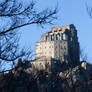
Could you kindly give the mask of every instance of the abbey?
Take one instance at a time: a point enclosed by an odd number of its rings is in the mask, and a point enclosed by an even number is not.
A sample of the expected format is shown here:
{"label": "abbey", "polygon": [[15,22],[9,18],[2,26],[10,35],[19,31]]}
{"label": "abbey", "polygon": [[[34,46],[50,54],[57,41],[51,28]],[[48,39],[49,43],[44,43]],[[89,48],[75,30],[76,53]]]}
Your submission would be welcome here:
{"label": "abbey", "polygon": [[52,28],[51,31],[46,33],[42,35],[41,40],[41,42],[37,42],[36,44],[35,55],[36,59],[40,59],[45,58],[43,59],[48,59],[53,58],[51,59],[61,60],[59,61],[64,62],[68,63],[71,62],[75,64],[79,62],[80,60],[79,61],[80,57],[79,50],[80,50],[79,48],[79,44],[77,35],[77,31],[74,25],[72,24],[70,24],[70,25],[58,27]]}
{"label": "abbey", "polygon": [[44,69],[44,70],[48,69],[47,71],[52,69],[53,70],[57,64],[57,63],[61,64],[65,63],[71,65],[71,64],[76,65],[80,62],[80,49],[77,35],[77,31],[74,25],[72,24],[70,24],[70,25],[58,27],[52,28],[50,32],[44,33],[41,38],[41,42],[37,42],[35,48],[35,60],[31,62],[32,66],[32,68],[34,68],[38,70],[40,70]]}

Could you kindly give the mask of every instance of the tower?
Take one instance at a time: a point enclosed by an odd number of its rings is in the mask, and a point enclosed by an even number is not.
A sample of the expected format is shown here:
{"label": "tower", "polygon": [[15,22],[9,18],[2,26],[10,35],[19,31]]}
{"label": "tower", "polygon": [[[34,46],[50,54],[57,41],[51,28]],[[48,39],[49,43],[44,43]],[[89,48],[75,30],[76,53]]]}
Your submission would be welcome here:
{"label": "tower", "polygon": [[78,63],[80,59],[79,54],[80,56],[79,52],[80,48],[79,50],[79,44],[77,35],[77,31],[74,25],[72,24],[70,24],[70,25],[58,27],[52,28],[51,31],[46,33],[42,35],[41,40],[41,42],[37,42],[36,44],[35,55],[36,59],[45,59],[43,60],[51,58],[54,59],[59,60],[63,63],[64,62],[68,63],[71,62],[74,64],[77,64]]}

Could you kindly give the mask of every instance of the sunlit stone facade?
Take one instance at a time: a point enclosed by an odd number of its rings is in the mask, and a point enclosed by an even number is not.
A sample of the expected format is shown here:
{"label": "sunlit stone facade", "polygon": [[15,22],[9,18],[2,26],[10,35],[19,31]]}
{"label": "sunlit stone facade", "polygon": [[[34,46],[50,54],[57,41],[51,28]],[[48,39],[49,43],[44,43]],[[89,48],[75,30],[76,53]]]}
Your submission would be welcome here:
{"label": "sunlit stone facade", "polygon": [[62,62],[68,62],[66,63],[70,62],[73,62],[75,64],[79,62],[79,57],[80,59],[79,54],[80,56],[79,52],[80,48],[79,50],[79,44],[77,35],[77,31],[74,25],[73,24],[69,25],[60,27],[52,28],[51,31],[46,33],[42,35],[41,40],[41,42],[37,42],[36,44],[35,51],[35,55],[36,59],[46,58],[47,59],[52,58],[58,60],[60,60]]}

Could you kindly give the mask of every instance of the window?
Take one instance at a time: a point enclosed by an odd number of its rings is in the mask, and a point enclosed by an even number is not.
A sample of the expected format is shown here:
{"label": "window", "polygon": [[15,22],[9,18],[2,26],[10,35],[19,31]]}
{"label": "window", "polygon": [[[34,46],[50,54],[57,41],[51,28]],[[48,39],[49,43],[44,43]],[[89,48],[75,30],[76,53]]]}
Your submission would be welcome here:
{"label": "window", "polygon": [[62,45],[61,48],[62,49],[63,49]]}
{"label": "window", "polygon": [[65,40],[64,43],[65,44],[66,44]]}
{"label": "window", "polygon": [[53,31],[56,32],[57,32],[57,30]]}
{"label": "window", "polygon": [[66,46],[64,46],[64,49],[66,49]]}
{"label": "window", "polygon": [[56,33],[56,40],[58,40],[58,35]]}
{"label": "window", "polygon": [[45,39],[47,42],[47,38],[48,38],[46,35]]}
{"label": "window", "polygon": [[65,52],[64,50],[64,54],[65,56]]}
{"label": "window", "polygon": [[54,38],[52,34],[51,36],[51,41],[55,39],[52,38]]}

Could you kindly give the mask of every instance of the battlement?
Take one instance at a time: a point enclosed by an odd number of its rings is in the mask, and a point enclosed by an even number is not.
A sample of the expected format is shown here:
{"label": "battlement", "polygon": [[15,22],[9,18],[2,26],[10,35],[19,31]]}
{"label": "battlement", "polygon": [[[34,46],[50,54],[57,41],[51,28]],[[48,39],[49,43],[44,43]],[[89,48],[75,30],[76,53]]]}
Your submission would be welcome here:
{"label": "battlement", "polygon": [[72,40],[72,39],[77,41],[77,32],[73,24],[65,26],[64,26],[52,28],[51,31],[46,33],[42,35],[41,40],[42,41],[49,41],[62,40]]}
{"label": "battlement", "polygon": [[52,34],[54,32],[60,31],[64,31],[66,29],[70,29],[69,24],[68,26],[64,26],[52,28],[51,30]]}
{"label": "battlement", "polygon": [[69,25],[63,26],[52,28],[50,32],[52,32],[63,31],[63,33],[66,29],[70,30],[72,28],[76,29],[75,28],[73,24],[71,24]]}

